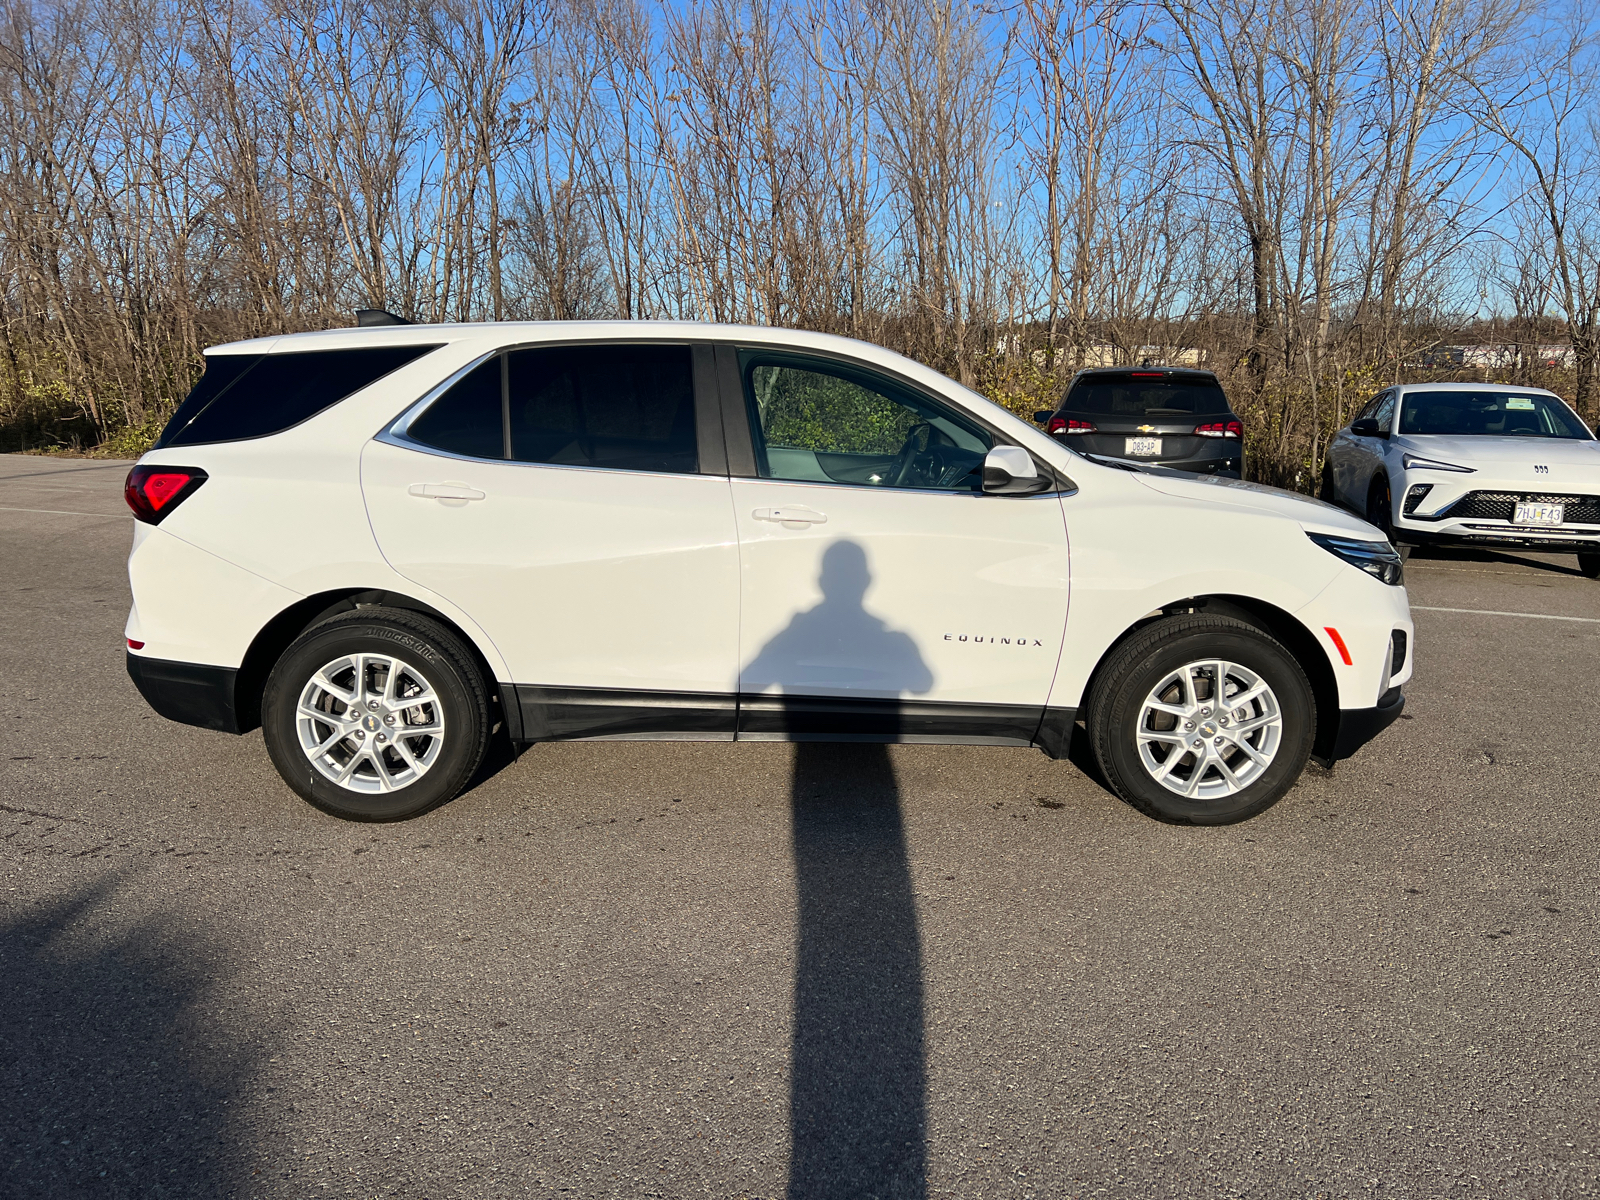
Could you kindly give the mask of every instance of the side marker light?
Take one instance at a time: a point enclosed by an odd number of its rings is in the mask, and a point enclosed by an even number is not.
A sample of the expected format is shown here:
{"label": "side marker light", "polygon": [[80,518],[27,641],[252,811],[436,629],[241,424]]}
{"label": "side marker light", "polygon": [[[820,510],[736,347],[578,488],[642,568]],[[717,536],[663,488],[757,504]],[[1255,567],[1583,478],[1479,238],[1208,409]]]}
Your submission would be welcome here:
{"label": "side marker light", "polygon": [[1325,627],[1325,631],[1329,636],[1339,653],[1345,665],[1353,665],[1352,657],[1345,643],[1337,629],[1333,627]]}
{"label": "side marker light", "polygon": [[137,641],[131,638],[126,639],[128,648],[134,650],[142,650],[146,643],[142,641]]}

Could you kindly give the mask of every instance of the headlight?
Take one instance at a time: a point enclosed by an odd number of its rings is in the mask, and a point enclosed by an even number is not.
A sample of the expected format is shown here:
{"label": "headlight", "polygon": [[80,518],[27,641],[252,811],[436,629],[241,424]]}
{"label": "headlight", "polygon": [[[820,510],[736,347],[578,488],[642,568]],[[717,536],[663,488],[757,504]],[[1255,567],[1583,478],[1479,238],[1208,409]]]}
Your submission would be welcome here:
{"label": "headlight", "polygon": [[1408,453],[1403,455],[1403,469],[1420,469],[1460,473],[1476,473],[1474,468],[1437,461]]}
{"label": "headlight", "polygon": [[1388,541],[1371,542],[1324,534],[1307,532],[1310,540],[1337,557],[1386,584],[1397,586],[1402,585],[1402,564],[1399,554]]}

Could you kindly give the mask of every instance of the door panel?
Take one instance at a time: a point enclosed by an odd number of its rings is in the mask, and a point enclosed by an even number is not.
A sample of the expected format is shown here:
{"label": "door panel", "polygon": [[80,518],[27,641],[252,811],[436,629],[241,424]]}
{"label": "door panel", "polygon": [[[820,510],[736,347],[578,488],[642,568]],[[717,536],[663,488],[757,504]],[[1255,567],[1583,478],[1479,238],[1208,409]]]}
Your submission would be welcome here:
{"label": "door panel", "polygon": [[[375,440],[362,455],[362,482],[375,535],[386,558],[399,573],[451,600],[487,630],[509,666],[515,683],[560,689],[605,688],[629,694],[657,691],[689,693],[682,704],[722,711],[713,724],[731,732],[738,649],[738,550],[726,477],[581,468],[504,461],[469,461]],[[481,500],[413,493],[418,484],[454,485],[484,494]],[[640,700],[623,733],[649,732],[651,703]],[[601,724],[612,723],[619,710],[615,696],[599,705]],[[567,695],[560,722],[571,733],[579,733]],[[656,710],[667,721],[675,711],[670,705]]]}
{"label": "door panel", "polygon": [[[1059,496],[1001,497],[982,494],[809,484],[769,479],[733,479],[731,485],[741,547],[740,736],[854,731],[891,740],[950,739],[962,729],[1000,728],[999,739],[1028,741],[1043,709],[1061,648],[1068,594],[1067,543]],[[851,703],[815,705],[795,698],[834,697]],[[805,521],[781,519],[798,512]]]}

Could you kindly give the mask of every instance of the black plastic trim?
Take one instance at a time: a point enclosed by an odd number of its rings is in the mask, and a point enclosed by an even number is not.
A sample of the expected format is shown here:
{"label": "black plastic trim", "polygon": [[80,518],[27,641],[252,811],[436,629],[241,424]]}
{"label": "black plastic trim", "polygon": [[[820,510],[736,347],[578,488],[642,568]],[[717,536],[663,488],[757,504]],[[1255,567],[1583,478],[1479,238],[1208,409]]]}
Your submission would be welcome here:
{"label": "black plastic trim", "polygon": [[602,739],[911,742],[1038,746],[1053,757],[1066,756],[1075,711],[1031,705],[976,704],[818,696],[756,695],[514,685],[519,728],[512,731],[514,742]]}
{"label": "black plastic trim", "polygon": [[506,731],[511,743],[526,743],[520,699],[515,684],[497,682],[495,686]]}
{"label": "black plastic trim", "polygon": [[739,696],[738,739],[745,740],[912,742],[1033,745],[1044,710],[1043,706],[930,702],[914,700],[764,694]]}
{"label": "black plastic trim", "polygon": [[143,657],[129,651],[126,656],[128,674],[145,700],[159,715],[176,722],[234,734],[241,732],[235,708],[235,685],[238,669]]}
{"label": "black plastic trim", "polygon": [[699,474],[726,476],[729,472],[714,348],[708,343],[693,343],[691,347],[694,397],[698,446]]}
{"label": "black plastic trim", "polygon": [[1072,739],[1078,714],[1076,708],[1046,707],[1033,742],[1049,757],[1056,760],[1065,760],[1069,757]]}
{"label": "black plastic trim", "polygon": [[1313,754],[1313,758],[1322,766],[1330,768],[1339,760],[1352,756],[1400,717],[1405,705],[1405,699],[1401,687],[1395,685],[1381,696],[1376,707],[1369,709],[1345,709],[1339,711],[1338,730],[1329,754]]}
{"label": "black plastic trim", "polygon": [[520,740],[528,742],[592,739],[704,738],[711,740],[733,740],[736,723],[737,698],[729,694],[515,685],[521,724]]}
{"label": "black plastic trim", "polygon": [[1485,532],[1473,535],[1439,534],[1397,526],[1393,531],[1393,541],[1398,544],[1446,549],[1476,549],[1483,550],[1512,549],[1533,550],[1541,552],[1593,553],[1600,549],[1600,530],[1585,530],[1575,536],[1561,537],[1541,537],[1531,534],[1519,536],[1510,525],[1506,535]]}
{"label": "black plastic trim", "polygon": [[756,478],[760,476],[745,399],[739,359],[739,344],[719,341],[714,347],[728,469],[730,476],[742,478]]}

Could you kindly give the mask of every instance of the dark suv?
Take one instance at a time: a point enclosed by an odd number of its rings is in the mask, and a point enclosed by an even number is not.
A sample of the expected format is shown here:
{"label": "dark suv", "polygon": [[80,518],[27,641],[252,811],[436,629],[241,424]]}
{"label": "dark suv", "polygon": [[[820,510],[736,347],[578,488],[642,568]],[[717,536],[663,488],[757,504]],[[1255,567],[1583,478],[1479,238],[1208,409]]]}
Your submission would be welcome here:
{"label": "dark suv", "polygon": [[1106,368],[1079,370],[1070,383],[1064,401],[1057,410],[1036,412],[1033,419],[1071,448],[1085,454],[1155,464],[1179,470],[1238,478],[1242,468],[1242,424],[1230,407],[1222,387],[1213,372],[1178,368]]}

